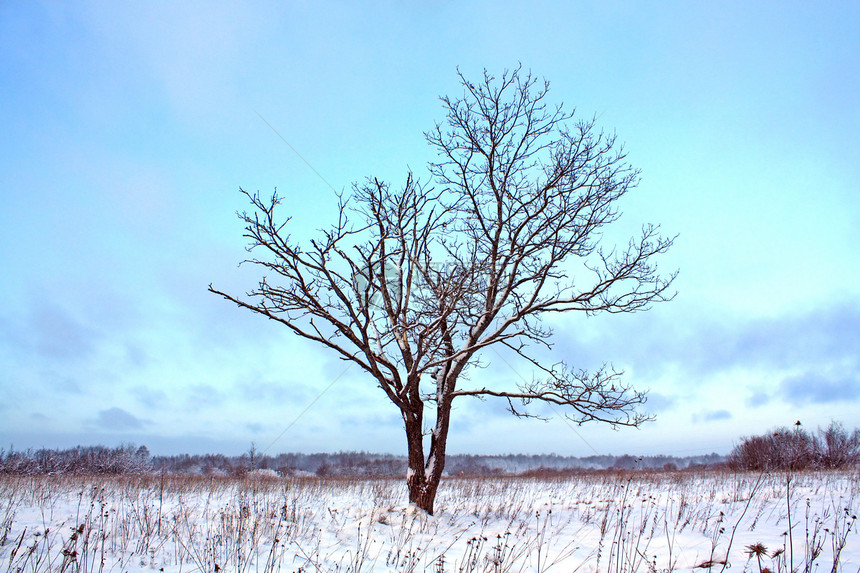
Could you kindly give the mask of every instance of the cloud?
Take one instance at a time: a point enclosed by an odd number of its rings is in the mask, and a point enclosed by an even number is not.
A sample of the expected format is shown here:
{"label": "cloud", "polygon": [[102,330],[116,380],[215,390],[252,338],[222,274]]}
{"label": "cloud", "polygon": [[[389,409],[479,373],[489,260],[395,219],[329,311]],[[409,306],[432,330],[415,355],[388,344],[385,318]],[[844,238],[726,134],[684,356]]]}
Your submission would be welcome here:
{"label": "cloud", "polygon": [[607,317],[601,320],[585,322],[572,321],[563,332],[557,325],[557,355],[587,367],[598,365],[604,360],[611,360],[619,367],[631,367],[638,377],[655,378],[671,372],[674,378],[684,377],[703,382],[715,374],[731,372],[736,369],[801,370],[838,363],[856,364],[860,355],[860,301],[850,301],[820,308],[800,314],[760,318],[733,317],[728,313],[713,312],[706,316],[687,310],[629,316]]}
{"label": "cloud", "polygon": [[9,351],[7,372],[17,370],[41,379],[44,387],[54,391],[81,393],[96,380],[104,377],[115,366],[114,353],[116,347],[127,345],[123,367],[144,368],[146,360],[141,350],[123,342],[137,321],[133,311],[121,297],[113,295],[107,287],[86,281],[79,283],[70,278],[61,284],[35,286],[31,294],[13,311],[0,318],[0,341]]}
{"label": "cloud", "polygon": [[26,324],[24,332],[20,332],[21,340],[30,346],[31,350],[44,358],[65,360],[86,358],[93,353],[98,336],[96,332],[77,319],[70,313],[56,305],[44,301],[39,303],[32,309]]}
{"label": "cloud", "polygon": [[142,428],[149,423],[136,417],[122,408],[114,407],[109,409],[99,411],[95,423],[102,428],[110,430],[116,430],[120,431],[138,429]]}
{"label": "cloud", "polygon": [[138,402],[150,408],[154,408],[163,407],[167,404],[168,400],[167,394],[161,390],[151,388],[144,386],[137,386],[131,390],[131,394],[135,397]]}
{"label": "cloud", "polygon": [[283,404],[306,404],[312,401],[319,391],[313,387],[294,381],[268,381],[261,375],[251,377],[243,377],[236,385],[237,390],[244,400],[250,401]]}
{"label": "cloud", "polygon": [[805,405],[811,403],[822,404],[857,400],[860,396],[860,378],[856,374],[852,377],[838,377],[807,373],[802,375],[786,378],[780,383],[779,388],[786,400],[795,405]]}
{"label": "cloud", "polygon": [[705,346],[700,346],[699,364],[703,368],[709,370],[751,365],[775,368],[792,368],[813,363],[828,363],[857,357],[860,353],[860,305],[855,303],[829,306],[801,315],[756,320],[740,323],[733,328],[725,328],[712,331],[718,333],[722,343],[712,337],[701,337]]}
{"label": "cloud", "polygon": [[[262,34],[268,21],[239,5],[223,6],[193,2],[157,7],[142,4],[134,7],[109,5],[88,7],[81,18],[80,11],[70,11],[68,17],[104,43],[97,47],[109,47],[109,55],[102,56],[113,65],[131,65],[136,69],[138,78],[120,75],[116,82],[126,90],[137,89],[150,101],[165,99],[181,119],[211,120],[214,114],[235,107],[237,94],[234,78],[243,72],[240,63],[247,49],[254,46],[243,41],[245,29],[253,28]],[[98,70],[90,73],[92,82],[100,81],[107,84],[107,79]],[[106,84],[104,91],[111,96],[117,89]],[[158,26],[166,19],[171,22],[171,26]]]}
{"label": "cloud", "polygon": [[193,407],[206,406],[216,406],[224,403],[224,397],[220,391],[214,386],[207,384],[197,384],[186,389],[187,403]]}
{"label": "cloud", "polygon": [[148,354],[140,345],[133,343],[127,343],[125,346],[126,357],[129,363],[130,364],[138,368],[142,368],[150,364],[150,360]]}
{"label": "cloud", "polygon": [[765,405],[769,403],[772,398],[772,394],[764,390],[754,390],[750,397],[747,399],[746,404],[751,407],[757,407]]}
{"label": "cloud", "polygon": [[728,410],[722,409],[721,410],[711,411],[705,413],[704,418],[705,421],[714,421],[721,420],[730,419],[734,416]]}
{"label": "cloud", "polygon": [[718,421],[730,419],[733,417],[732,413],[725,409],[718,410],[706,410],[692,416],[692,420],[694,423]]}
{"label": "cloud", "polygon": [[651,392],[649,391],[647,395],[647,400],[645,409],[654,412],[658,412],[670,410],[677,404],[678,399],[674,396],[668,396],[655,392]]}
{"label": "cloud", "polygon": [[81,384],[80,380],[75,377],[65,376],[59,375],[61,376],[51,376],[49,380],[46,380],[45,386],[49,388],[53,392],[55,391],[67,394],[83,395],[85,393],[86,385]]}

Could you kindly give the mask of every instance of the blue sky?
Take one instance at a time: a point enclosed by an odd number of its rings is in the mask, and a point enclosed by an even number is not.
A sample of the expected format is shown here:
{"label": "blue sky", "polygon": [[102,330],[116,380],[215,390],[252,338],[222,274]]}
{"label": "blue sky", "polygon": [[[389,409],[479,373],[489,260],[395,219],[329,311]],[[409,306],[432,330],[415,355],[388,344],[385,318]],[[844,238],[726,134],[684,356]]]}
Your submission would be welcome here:
{"label": "blue sky", "polygon": [[[237,293],[254,283],[253,270],[235,267],[246,253],[235,211],[245,206],[237,189],[283,192],[299,229],[309,237],[333,218],[337,191],[370,174],[397,184],[410,167],[420,177],[432,155],[421,135],[443,116],[438,96],[458,93],[456,66],[468,76],[522,65],[551,82],[550,98],[618,133],[644,180],[623,202],[624,216],[611,236],[622,239],[647,221],[680,235],[662,268],[680,268],[677,299],[640,315],[555,319],[556,345],[552,355],[586,367],[610,361],[637,387],[649,390],[656,421],[636,431],[511,419],[500,403],[461,402],[452,424],[451,451],[472,453],[549,452],[574,455],[727,452],[738,437],[799,420],[811,428],[836,419],[856,426],[860,392],[860,50],[858,3],[663,2],[659,3],[500,2],[352,3],[62,3],[7,2],[0,4],[0,229],[3,268],[0,283],[0,441],[18,448],[143,442],[156,452],[244,452],[252,442],[269,451],[406,451],[398,415],[372,381],[316,347],[206,292],[208,283]],[[508,381],[532,375],[526,364],[496,361],[479,374]],[[326,180],[322,180],[260,119],[262,115]]]}

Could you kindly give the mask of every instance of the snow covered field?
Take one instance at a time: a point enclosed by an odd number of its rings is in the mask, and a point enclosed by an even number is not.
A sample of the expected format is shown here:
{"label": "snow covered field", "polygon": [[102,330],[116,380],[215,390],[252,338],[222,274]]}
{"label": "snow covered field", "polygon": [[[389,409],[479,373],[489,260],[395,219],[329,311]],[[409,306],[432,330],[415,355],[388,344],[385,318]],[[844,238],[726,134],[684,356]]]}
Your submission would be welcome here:
{"label": "snow covered field", "polygon": [[715,571],[860,571],[860,538],[856,521],[860,503],[860,475],[855,473],[797,474],[667,473],[651,474],[600,474],[560,479],[495,478],[446,480],[441,486],[434,517],[407,507],[403,480],[367,481],[175,478],[0,478],[0,571],[351,571],[420,571],[443,572],[504,571],[612,572]]}

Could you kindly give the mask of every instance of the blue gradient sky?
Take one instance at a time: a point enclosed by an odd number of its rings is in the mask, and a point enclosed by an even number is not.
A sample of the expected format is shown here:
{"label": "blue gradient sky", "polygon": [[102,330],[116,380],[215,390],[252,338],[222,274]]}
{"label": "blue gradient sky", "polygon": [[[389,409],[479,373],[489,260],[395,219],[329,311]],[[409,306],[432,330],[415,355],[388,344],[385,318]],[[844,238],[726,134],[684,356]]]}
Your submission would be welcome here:
{"label": "blue gradient sky", "polygon": [[[622,430],[511,419],[501,403],[460,402],[452,426],[451,451],[472,453],[555,452],[562,454],[727,452],[738,437],[801,420],[811,428],[837,418],[854,427],[860,402],[860,51],[859,3],[663,2],[659,3],[497,2],[427,2],[409,9],[398,3],[59,3],[7,2],[0,4],[0,245],[0,446],[19,448],[132,441],[158,452],[244,451],[252,441],[269,452],[358,450],[405,452],[399,416],[372,381],[312,345],[207,293],[207,284],[238,292],[256,277],[235,265],[246,253],[235,211],[245,207],[237,188],[285,193],[300,232],[324,226],[334,215],[333,191],[256,115],[261,114],[338,191],[367,175],[400,183],[409,166],[420,176],[431,153],[421,134],[443,115],[437,96],[458,93],[456,66],[469,76],[522,64],[553,84],[550,97],[616,131],[644,176],[641,186],[625,198],[616,237],[622,238],[647,220],[680,235],[663,268],[680,268],[677,300],[639,315],[557,319],[555,358],[587,367],[610,361],[636,386],[652,390],[648,407],[659,419],[639,430]],[[476,375],[512,381],[532,375],[526,364],[496,361]],[[336,384],[289,426],[334,379]]]}

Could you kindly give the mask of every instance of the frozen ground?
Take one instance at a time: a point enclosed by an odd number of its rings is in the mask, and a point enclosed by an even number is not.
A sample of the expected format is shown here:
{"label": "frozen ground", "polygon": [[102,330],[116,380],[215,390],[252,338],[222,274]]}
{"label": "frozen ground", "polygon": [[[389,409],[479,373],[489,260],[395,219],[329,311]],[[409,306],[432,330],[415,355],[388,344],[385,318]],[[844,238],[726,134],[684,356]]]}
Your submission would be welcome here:
{"label": "frozen ground", "polygon": [[860,476],[856,473],[771,475],[712,473],[613,474],[547,480],[514,478],[448,480],[441,485],[434,517],[407,507],[403,481],[237,480],[194,478],[166,479],[0,478],[0,571],[390,571],[470,572],[475,571],[641,572],[686,571],[834,571],[860,572],[860,539],[857,532]]}

